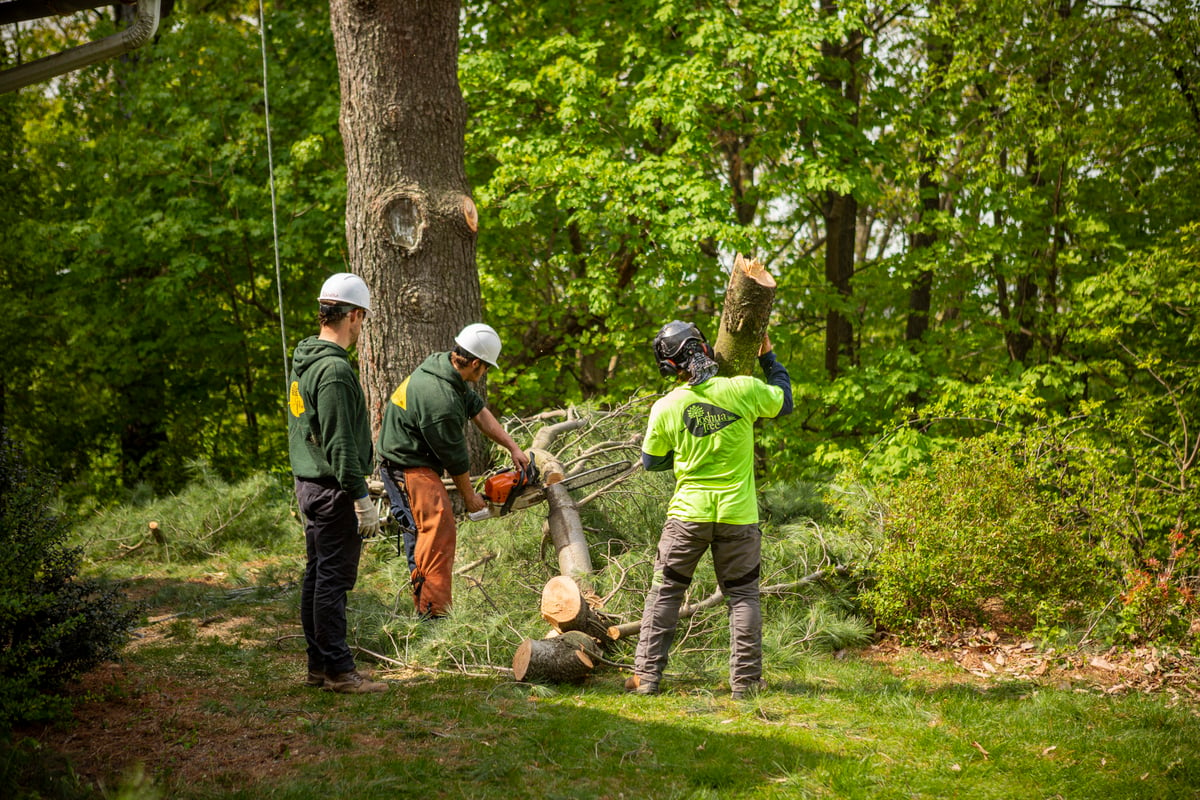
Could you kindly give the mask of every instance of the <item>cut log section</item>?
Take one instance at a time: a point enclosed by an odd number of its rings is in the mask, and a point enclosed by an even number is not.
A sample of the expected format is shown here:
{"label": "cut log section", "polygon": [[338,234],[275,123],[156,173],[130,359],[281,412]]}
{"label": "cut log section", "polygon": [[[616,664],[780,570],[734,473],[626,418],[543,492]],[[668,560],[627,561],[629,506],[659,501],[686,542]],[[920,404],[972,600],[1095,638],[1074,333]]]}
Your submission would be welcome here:
{"label": "cut log section", "polygon": [[720,369],[719,374],[726,376],[747,375],[751,374],[768,325],[776,284],[774,279],[757,260],[748,260],[738,253],[731,274],[724,301],[719,330],[714,349]]}
{"label": "cut log section", "polygon": [[569,632],[560,636],[540,640],[526,639],[519,645],[513,660],[513,674],[517,681],[544,683],[575,683],[581,681],[589,675],[602,655],[599,645],[590,637],[580,632]]}
{"label": "cut log section", "polygon": [[599,642],[604,649],[610,648],[617,637],[611,636],[610,631],[615,621],[589,602],[574,579],[561,574],[548,581],[543,590],[541,604],[541,616],[557,631],[562,633],[578,631]]}

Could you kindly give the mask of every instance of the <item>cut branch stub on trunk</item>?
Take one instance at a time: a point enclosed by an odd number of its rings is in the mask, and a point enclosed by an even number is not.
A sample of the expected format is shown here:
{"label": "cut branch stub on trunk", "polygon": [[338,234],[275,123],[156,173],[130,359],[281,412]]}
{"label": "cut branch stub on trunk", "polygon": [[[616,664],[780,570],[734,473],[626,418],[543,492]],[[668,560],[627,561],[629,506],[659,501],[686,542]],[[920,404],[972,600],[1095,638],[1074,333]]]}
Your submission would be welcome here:
{"label": "cut branch stub on trunk", "polygon": [[719,330],[714,349],[721,376],[750,375],[767,328],[776,286],[775,280],[757,260],[748,260],[738,253],[731,274],[724,301]]}
{"label": "cut branch stub on trunk", "polygon": [[560,633],[578,631],[597,641],[606,649],[610,648],[616,639],[609,632],[614,620],[589,602],[575,580],[565,575],[559,575],[548,581],[543,590],[541,604],[541,614],[544,620]]}

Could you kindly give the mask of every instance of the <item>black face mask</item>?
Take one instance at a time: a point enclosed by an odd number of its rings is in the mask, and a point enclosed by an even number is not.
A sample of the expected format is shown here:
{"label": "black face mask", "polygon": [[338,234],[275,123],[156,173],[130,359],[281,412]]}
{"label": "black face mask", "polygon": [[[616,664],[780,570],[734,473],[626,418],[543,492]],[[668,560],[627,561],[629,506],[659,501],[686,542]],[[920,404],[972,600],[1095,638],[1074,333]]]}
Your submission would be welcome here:
{"label": "black face mask", "polygon": [[716,375],[719,365],[707,353],[705,347],[696,347],[683,366],[689,374],[688,384],[693,386],[701,384]]}

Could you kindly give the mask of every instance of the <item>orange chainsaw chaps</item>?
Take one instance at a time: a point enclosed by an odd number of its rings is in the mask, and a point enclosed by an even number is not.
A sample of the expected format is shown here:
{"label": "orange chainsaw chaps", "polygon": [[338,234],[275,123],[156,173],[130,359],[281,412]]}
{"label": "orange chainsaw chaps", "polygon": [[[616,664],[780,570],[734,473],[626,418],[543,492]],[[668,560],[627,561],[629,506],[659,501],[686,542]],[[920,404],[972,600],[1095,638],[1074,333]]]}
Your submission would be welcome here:
{"label": "orange chainsaw chaps", "polygon": [[457,536],[453,509],[446,489],[439,476],[429,468],[408,468],[404,472],[412,512],[417,526],[417,535],[414,556],[416,567],[411,576],[415,608],[423,616],[440,616],[448,613],[452,599],[452,576]]}

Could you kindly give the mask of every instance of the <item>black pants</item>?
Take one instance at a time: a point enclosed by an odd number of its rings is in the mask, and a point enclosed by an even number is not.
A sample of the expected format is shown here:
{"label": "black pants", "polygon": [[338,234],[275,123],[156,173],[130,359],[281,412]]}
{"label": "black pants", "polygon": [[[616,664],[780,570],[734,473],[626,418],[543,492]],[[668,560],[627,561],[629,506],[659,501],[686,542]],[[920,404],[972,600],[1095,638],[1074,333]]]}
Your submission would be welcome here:
{"label": "black pants", "polygon": [[301,596],[301,619],[307,645],[308,669],[334,675],[355,669],[354,658],[346,643],[346,596],[355,584],[362,544],[352,498],[334,481],[309,480],[296,478],[295,484],[300,510],[304,514],[307,561]]}

